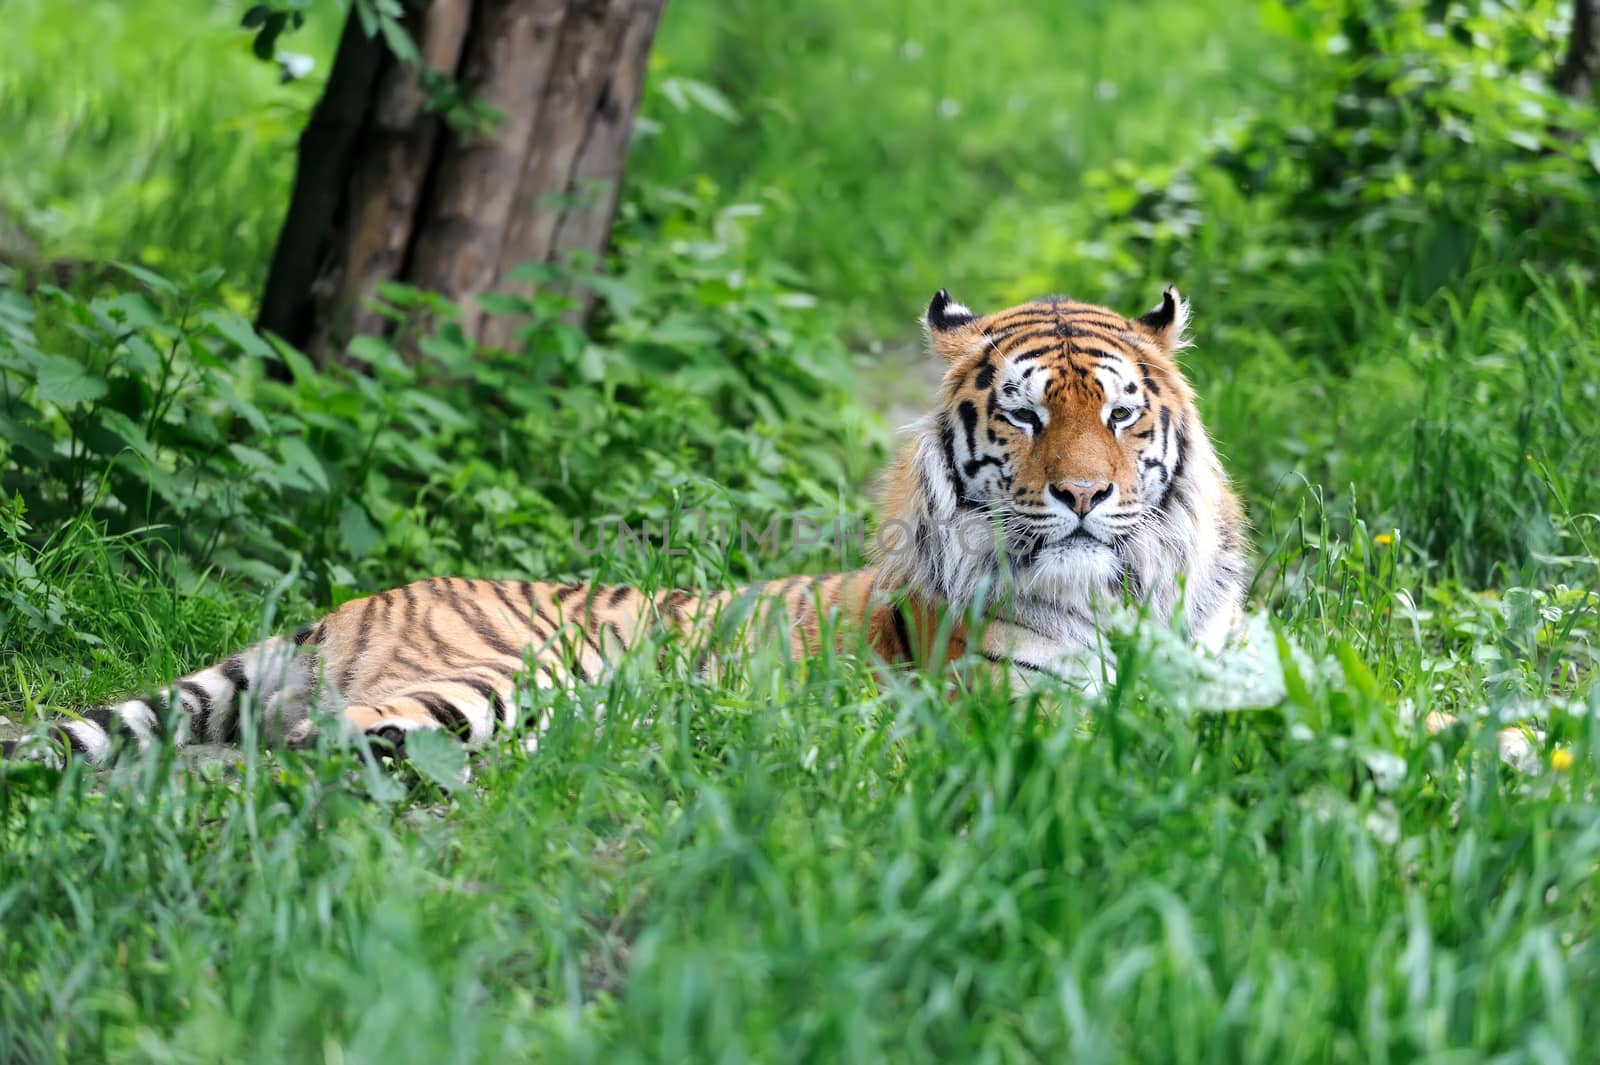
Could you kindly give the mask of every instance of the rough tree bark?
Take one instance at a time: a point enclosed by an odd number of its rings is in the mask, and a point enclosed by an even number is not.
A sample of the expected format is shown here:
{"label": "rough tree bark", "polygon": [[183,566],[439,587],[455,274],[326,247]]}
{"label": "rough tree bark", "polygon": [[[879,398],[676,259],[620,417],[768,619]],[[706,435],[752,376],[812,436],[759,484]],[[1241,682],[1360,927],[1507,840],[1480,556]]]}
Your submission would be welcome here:
{"label": "rough tree bark", "polygon": [[1600,74],[1600,0],[1574,0],[1572,23],[1566,56],[1555,77],[1555,86],[1563,93],[1578,100],[1587,102],[1593,99],[1596,81]]}
{"label": "rough tree bark", "polygon": [[[562,263],[574,252],[603,253],[615,211],[629,135],[642,89],[645,61],[665,0],[432,0],[413,7],[407,24],[425,67],[457,79],[470,100],[493,107],[502,117],[485,131],[451,131],[429,107],[418,73],[395,60],[380,40],[366,37],[353,10],[343,33],[327,86],[301,138],[294,191],[263,295],[258,322],[324,363],[337,359],[357,333],[383,333],[390,323],[368,306],[382,282],[399,281],[436,291],[462,303],[466,331],[485,345],[511,345],[517,322],[483,314],[473,298],[492,292],[532,293],[531,284],[506,280],[521,263]],[[586,307],[588,294],[572,293]]]}

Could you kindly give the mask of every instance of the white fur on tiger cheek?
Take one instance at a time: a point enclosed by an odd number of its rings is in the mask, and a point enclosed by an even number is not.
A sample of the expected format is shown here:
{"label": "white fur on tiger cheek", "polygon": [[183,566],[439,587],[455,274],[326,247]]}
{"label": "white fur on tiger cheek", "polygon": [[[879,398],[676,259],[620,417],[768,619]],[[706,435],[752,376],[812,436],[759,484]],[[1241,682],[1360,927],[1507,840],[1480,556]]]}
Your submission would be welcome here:
{"label": "white fur on tiger cheek", "polygon": [[996,535],[986,510],[961,506],[940,441],[940,422],[934,417],[920,422],[920,437],[911,459],[913,483],[916,487],[911,509],[880,528],[876,545],[883,572],[895,582],[934,590],[946,602],[963,605],[991,592],[1000,563],[995,548]]}
{"label": "white fur on tiger cheek", "polygon": [[925,488],[930,516],[946,521],[956,512],[957,500],[952,486],[945,472],[944,459],[939,453],[934,431],[927,418],[923,423],[920,442],[915,457],[918,479]]}

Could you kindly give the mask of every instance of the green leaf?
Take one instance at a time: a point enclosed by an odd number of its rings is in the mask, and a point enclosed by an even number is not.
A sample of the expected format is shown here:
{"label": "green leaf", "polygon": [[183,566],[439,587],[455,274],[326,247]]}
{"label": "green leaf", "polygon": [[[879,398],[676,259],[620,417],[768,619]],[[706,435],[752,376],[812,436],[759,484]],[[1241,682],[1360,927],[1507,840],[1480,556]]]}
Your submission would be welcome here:
{"label": "green leaf", "polygon": [[405,65],[414,66],[418,63],[419,59],[415,46],[399,18],[387,16],[380,19],[379,28],[392,54]]}
{"label": "green leaf", "polygon": [[597,344],[586,344],[580,356],[577,368],[581,379],[587,382],[599,382],[606,377],[607,358],[611,353],[609,349]]}
{"label": "green leaf", "polygon": [[246,321],[234,312],[224,309],[212,309],[202,313],[201,320],[248,355],[263,359],[276,359],[276,354],[268,343],[260,337]]}
{"label": "green leaf", "polygon": [[240,443],[229,444],[229,451],[243,466],[265,472],[275,472],[278,465],[269,457],[257,449]]}
{"label": "green leaf", "polygon": [[[4,439],[14,449],[26,450],[43,463],[48,463],[56,454],[52,437],[37,426],[42,420],[30,405],[18,401],[13,406],[19,410],[11,412],[0,410],[0,439]],[[20,413],[22,417],[13,417],[13,413]],[[15,451],[11,459],[15,460]]]}
{"label": "green leaf", "polygon": [[98,415],[100,423],[103,427],[128,445],[140,457],[153,463],[157,460],[154,446],[145,434],[142,428],[121,412],[104,408]]}
{"label": "green leaf", "polygon": [[382,804],[391,804],[401,802],[406,796],[405,788],[376,761],[363,759],[363,782],[370,797],[375,801]]}
{"label": "green leaf", "polygon": [[429,728],[412,730],[405,735],[406,762],[420,775],[447,791],[454,792],[465,787],[466,752],[462,743],[441,730]]}
{"label": "green leaf", "polygon": [[375,526],[362,506],[352,500],[347,499],[340,504],[339,527],[344,548],[349,555],[359,558],[370,554],[383,540],[382,532]]}
{"label": "green leaf", "polygon": [[162,313],[143,292],[130,289],[106,298],[95,299],[92,305],[96,311],[133,328],[159,333],[167,329],[167,323]]}
{"label": "green leaf", "polygon": [[684,79],[676,77],[667,77],[660,82],[659,90],[666,99],[679,111],[686,111],[689,107],[684,85]]}
{"label": "green leaf", "polygon": [[210,292],[226,276],[226,272],[222,267],[213,266],[202,270],[193,276],[189,281],[187,287],[194,292]]}
{"label": "green leaf", "polygon": [[740,119],[740,115],[725,95],[711,85],[695,79],[683,79],[683,89],[688,98],[708,112],[730,123],[737,123]]}
{"label": "green leaf", "polygon": [[270,435],[271,426],[263,413],[253,404],[238,394],[234,389],[223,383],[216,388],[229,408],[229,409],[249,424],[254,431],[263,436]]}
{"label": "green leaf", "polygon": [[377,369],[383,369],[410,379],[413,375],[410,368],[387,341],[377,336],[359,335],[349,341],[346,351],[349,356],[359,360]]}
{"label": "green leaf", "polygon": [[1293,650],[1281,628],[1274,626],[1275,643],[1289,704],[1300,712],[1301,719],[1315,731],[1320,731],[1326,727],[1325,715],[1317,703],[1296,662]]}
{"label": "green leaf", "polygon": [[279,449],[288,465],[296,471],[302,474],[314,485],[324,491],[330,490],[330,486],[325,469],[320,461],[311,451],[304,441],[297,437],[284,437],[279,442]]}
{"label": "green leaf", "polygon": [[1429,237],[1413,268],[1412,273],[1418,296],[1425,297],[1432,295],[1466,262],[1478,238],[1479,228],[1462,220],[1446,216],[1440,218],[1433,226]]}
{"label": "green leaf", "polygon": [[646,295],[636,283],[624,277],[606,276],[601,275],[590,280],[589,285],[594,291],[612,310],[618,318],[626,318],[634,314],[646,302]]}
{"label": "green leaf", "polygon": [[107,393],[107,382],[78,360],[62,356],[43,356],[36,367],[35,392],[40,399],[60,405],[68,405],[96,400]]}
{"label": "green leaf", "polygon": [[463,412],[435,397],[419,391],[405,397],[409,404],[432,417],[441,429],[449,429],[464,430],[470,428],[472,422]]}
{"label": "green leaf", "polygon": [[362,27],[365,37],[372,38],[377,32],[377,14],[373,11],[371,0],[355,0],[354,8]]}
{"label": "green leaf", "polygon": [[121,361],[124,369],[131,367],[137,374],[148,380],[154,380],[159,376],[162,356],[143,335],[132,335],[124,342]]}
{"label": "green leaf", "polygon": [[494,316],[506,316],[529,315],[534,311],[533,301],[526,297],[509,294],[490,294],[479,295],[475,301],[485,313]]}
{"label": "green leaf", "polygon": [[152,290],[167,295],[176,295],[178,290],[176,285],[157,274],[143,267],[129,263],[117,261],[113,261],[110,265],[128,274]]}
{"label": "green leaf", "polygon": [[1392,714],[1377,679],[1349,641],[1337,640],[1334,649],[1346,683],[1358,695],[1364,715],[1355,721],[1356,734],[1366,741],[1376,743],[1387,749],[1394,747],[1395,739]]}
{"label": "green leaf", "polygon": [[317,371],[312,362],[286,341],[274,334],[268,333],[266,337],[273,349],[289,369],[292,378],[298,385],[309,381],[317,376]]}
{"label": "green leaf", "polygon": [[1364,697],[1375,702],[1382,700],[1382,692],[1376,679],[1367,666],[1361,659],[1353,646],[1344,640],[1337,640],[1334,649],[1346,681]]}

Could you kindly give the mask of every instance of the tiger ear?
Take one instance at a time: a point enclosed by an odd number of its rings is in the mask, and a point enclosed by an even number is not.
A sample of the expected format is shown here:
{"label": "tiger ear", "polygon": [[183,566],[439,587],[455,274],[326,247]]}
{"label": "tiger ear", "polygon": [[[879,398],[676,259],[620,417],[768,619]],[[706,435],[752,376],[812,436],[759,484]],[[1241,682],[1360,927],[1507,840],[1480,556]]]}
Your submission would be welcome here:
{"label": "tiger ear", "polygon": [[1175,287],[1169,285],[1164,292],[1161,304],[1134,321],[1152,333],[1164,351],[1170,353],[1186,345],[1185,335],[1190,318],[1190,306]]}
{"label": "tiger ear", "polygon": [[933,352],[945,360],[954,360],[969,352],[973,340],[979,332],[973,312],[965,306],[952,300],[946,289],[941,289],[933,297],[923,318],[923,322]]}

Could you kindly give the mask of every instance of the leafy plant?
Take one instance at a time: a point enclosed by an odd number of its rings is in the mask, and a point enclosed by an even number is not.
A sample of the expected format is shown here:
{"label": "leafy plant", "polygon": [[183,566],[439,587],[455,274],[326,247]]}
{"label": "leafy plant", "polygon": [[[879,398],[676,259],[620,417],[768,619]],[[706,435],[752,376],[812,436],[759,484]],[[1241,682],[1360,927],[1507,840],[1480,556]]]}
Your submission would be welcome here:
{"label": "leafy plant", "polygon": [[[414,576],[444,572],[557,576],[597,563],[576,550],[581,525],[607,518],[638,524],[694,509],[728,524],[806,507],[863,513],[857,486],[873,462],[871,422],[847,415],[848,359],[810,298],[788,286],[780,269],[752,257],[742,235],[741,210],[664,202],[630,207],[620,232],[619,271],[589,281],[601,291],[603,323],[593,338],[565,321],[561,296],[500,300],[497,311],[526,317],[525,346],[517,352],[476,350],[450,320],[454,308],[428,295],[397,288],[386,293],[402,339],[421,311],[442,325],[416,341],[412,360],[378,337],[358,337],[348,353],[354,366],[319,372],[295,352],[257,337],[241,316],[217,304],[215,271],[176,283],[139,267],[122,267],[130,284],[89,296],[42,284],[32,297],[13,287],[0,294],[0,487],[36,528],[51,529],[87,510],[113,535],[134,532],[158,539],[186,584],[211,567],[266,586],[297,569],[314,599],[338,598]],[[728,558],[696,557],[663,577],[727,580],[772,564],[736,553]],[[626,573],[663,564],[663,557],[602,560]],[[292,371],[288,384],[272,380],[263,368],[282,359]],[[648,210],[651,238],[636,238]]]}

